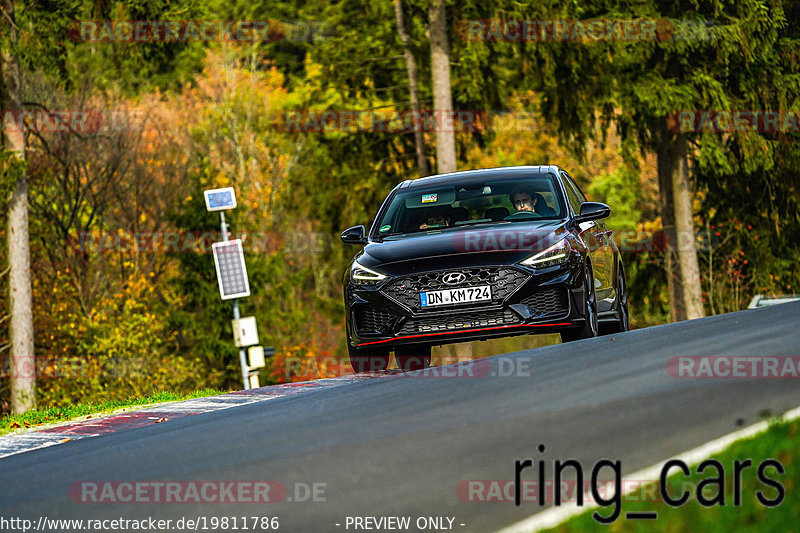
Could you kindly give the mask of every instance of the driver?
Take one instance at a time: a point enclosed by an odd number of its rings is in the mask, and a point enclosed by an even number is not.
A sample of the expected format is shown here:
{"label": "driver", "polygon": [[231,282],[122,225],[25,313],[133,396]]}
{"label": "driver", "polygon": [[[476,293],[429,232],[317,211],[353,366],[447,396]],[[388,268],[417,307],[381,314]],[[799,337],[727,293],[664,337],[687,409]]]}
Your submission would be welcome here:
{"label": "driver", "polygon": [[535,207],[538,200],[537,195],[535,197],[528,189],[520,188],[515,190],[511,193],[510,198],[512,205],[517,212],[524,211],[531,212],[535,212]]}
{"label": "driver", "polygon": [[528,189],[520,188],[513,191],[510,196],[511,203],[517,212],[531,212],[543,216],[554,216],[555,212],[552,208],[548,206],[541,194],[537,193],[531,193]]}

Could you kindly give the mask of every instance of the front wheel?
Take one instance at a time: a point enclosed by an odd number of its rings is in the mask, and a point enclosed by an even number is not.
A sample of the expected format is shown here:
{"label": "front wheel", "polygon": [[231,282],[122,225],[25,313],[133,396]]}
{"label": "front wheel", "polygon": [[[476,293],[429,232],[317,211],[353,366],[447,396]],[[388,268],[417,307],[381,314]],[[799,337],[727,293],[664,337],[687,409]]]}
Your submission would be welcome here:
{"label": "front wheel", "polygon": [[388,350],[380,348],[357,348],[353,347],[348,344],[348,349],[351,365],[355,373],[385,371],[388,367],[390,357]]}
{"label": "front wheel", "polygon": [[627,287],[623,268],[620,264],[618,269],[616,308],[617,319],[609,328],[609,333],[619,333],[629,331],[629,313]]}
{"label": "front wheel", "polygon": [[431,346],[413,346],[407,346],[397,347],[395,351],[395,359],[399,368],[406,371],[420,370],[429,367],[431,356]]}
{"label": "front wheel", "polygon": [[584,278],[585,314],[584,312],[585,324],[581,327],[563,331],[560,333],[562,342],[569,342],[582,339],[597,337],[599,328],[597,315],[593,273],[590,264],[586,264],[586,275]]}

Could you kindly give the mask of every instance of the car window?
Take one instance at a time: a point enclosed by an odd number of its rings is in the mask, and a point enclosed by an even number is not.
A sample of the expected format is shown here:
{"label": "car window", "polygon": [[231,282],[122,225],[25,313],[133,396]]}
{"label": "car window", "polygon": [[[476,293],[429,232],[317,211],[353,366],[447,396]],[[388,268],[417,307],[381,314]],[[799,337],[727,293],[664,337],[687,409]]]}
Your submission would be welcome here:
{"label": "car window", "polygon": [[561,174],[565,187],[567,198],[575,214],[580,214],[580,204],[584,201],[582,197],[576,189],[571,180],[566,173],[562,172]]}
{"label": "car window", "polygon": [[587,198],[575,181],[574,181],[568,173],[564,172],[563,173],[569,182],[574,188],[582,202],[584,202],[588,201]]}

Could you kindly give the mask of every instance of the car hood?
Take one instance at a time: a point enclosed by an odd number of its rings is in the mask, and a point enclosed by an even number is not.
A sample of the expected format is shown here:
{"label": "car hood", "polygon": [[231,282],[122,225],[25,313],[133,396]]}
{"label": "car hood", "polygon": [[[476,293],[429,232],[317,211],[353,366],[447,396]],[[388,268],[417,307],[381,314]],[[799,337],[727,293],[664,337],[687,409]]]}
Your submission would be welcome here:
{"label": "car hood", "polygon": [[389,238],[381,242],[370,242],[358,257],[359,262],[367,267],[380,266],[389,274],[396,267],[407,272],[410,262],[420,262],[419,267],[412,270],[427,270],[431,268],[444,268],[458,257],[458,266],[466,266],[489,263],[498,264],[514,264],[562,240],[569,232],[567,228],[568,222],[563,220],[540,221],[488,224],[470,227],[450,228],[439,231],[414,234],[399,238]]}

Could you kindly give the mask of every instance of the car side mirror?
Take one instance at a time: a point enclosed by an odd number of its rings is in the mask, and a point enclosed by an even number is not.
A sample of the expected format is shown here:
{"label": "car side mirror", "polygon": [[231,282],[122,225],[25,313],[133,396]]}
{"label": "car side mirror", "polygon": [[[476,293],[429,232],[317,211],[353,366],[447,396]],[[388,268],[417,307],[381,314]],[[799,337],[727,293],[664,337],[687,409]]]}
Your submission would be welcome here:
{"label": "car side mirror", "polygon": [[611,215],[611,210],[609,206],[603,203],[595,202],[583,202],[580,207],[580,214],[575,218],[576,222],[581,222],[601,219],[606,218]]}
{"label": "car side mirror", "polygon": [[347,244],[351,244],[362,245],[368,242],[366,235],[365,227],[363,225],[359,225],[347,229],[341,234],[341,238],[343,242]]}

